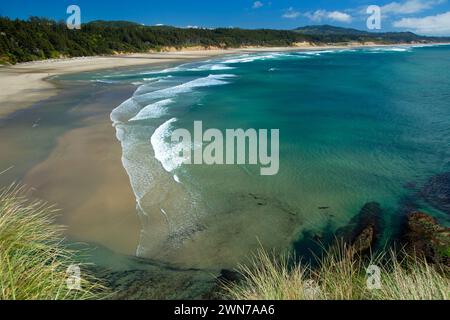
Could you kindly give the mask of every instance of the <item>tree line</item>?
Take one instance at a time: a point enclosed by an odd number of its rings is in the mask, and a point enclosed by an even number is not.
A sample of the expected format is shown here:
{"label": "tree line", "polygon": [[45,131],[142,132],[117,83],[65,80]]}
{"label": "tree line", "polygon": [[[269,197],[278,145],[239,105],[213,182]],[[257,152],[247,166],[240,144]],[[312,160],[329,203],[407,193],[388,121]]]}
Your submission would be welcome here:
{"label": "tree line", "polygon": [[[12,19],[5,17],[0,17],[0,63],[7,64],[53,58],[104,55],[119,53],[158,51],[163,50],[168,47],[173,47],[178,49],[197,46],[205,47],[234,48],[248,46],[291,46],[298,42],[309,42],[318,44],[327,43],[335,43],[345,41],[360,41],[394,42],[402,40],[401,36],[390,38],[377,35],[371,36],[367,34],[361,35],[349,33],[336,35],[318,32],[313,34],[303,33],[298,30],[276,30],[266,29],[250,30],[235,28],[218,28],[214,29],[194,28],[179,28],[167,26],[147,26],[125,21],[96,21],[83,24],[81,30],[69,30],[64,21],[56,21],[44,18],[32,17],[26,20]],[[412,41],[410,36],[403,40]]]}

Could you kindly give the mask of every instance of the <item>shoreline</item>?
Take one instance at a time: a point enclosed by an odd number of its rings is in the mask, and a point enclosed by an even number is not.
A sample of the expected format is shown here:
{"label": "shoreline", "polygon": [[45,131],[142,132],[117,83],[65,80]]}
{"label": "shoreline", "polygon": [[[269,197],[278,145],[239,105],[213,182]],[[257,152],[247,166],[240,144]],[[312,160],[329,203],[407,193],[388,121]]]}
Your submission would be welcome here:
{"label": "shoreline", "polygon": [[93,71],[142,66],[159,66],[167,64],[187,62],[227,55],[264,52],[300,51],[371,47],[408,46],[414,46],[414,44],[404,44],[386,45],[370,43],[366,44],[356,43],[345,45],[332,45],[316,46],[305,43],[289,47],[265,47],[230,49],[213,49],[191,50],[171,51],[159,53],[141,53],[107,56],[78,57],[74,58],[35,61],[22,63],[12,66],[0,66],[0,86],[9,89],[0,92],[0,118],[5,118],[17,111],[30,107],[34,104],[58,94],[62,88],[56,81],[52,81],[52,77],[70,74]]}
{"label": "shoreline", "polygon": [[0,67],[0,86],[8,89],[0,93],[0,118],[8,117],[15,112],[29,107],[38,102],[57,95],[62,88],[56,81],[52,81],[52,77],[83,72],[149,65],[154,66],[213,57],[222,53],[217,51],[194,52],[186,51],[181,52],[158,54],[135,54],[116,56],[99,56],[52,60],[46,60],[23,63],[12,66],[6,66]]}

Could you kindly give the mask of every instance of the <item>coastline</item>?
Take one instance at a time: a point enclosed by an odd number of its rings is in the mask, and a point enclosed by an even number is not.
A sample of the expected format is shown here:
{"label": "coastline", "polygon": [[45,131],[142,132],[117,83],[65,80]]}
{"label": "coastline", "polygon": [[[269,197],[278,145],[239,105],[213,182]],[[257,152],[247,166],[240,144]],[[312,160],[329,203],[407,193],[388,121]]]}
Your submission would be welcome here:
{"label": "coastline", "polygon": [[7,89],[0,92],[0,118],[6,117],[19,110],[27,108],[38,102],[56,95],[60,92],[61,88],[55,81],[51,81],[52,77],[76,73],[109,69],[142,66],[155,66],[199,60],[225,55],[249,53],[306,50],[316,50],[339,49],[366,47],[400,46],[413,44],[406,44],[386,45],[371,43],[352,43],[345,45],[332,45],[316,46],[306,43],[300,43],[295,46],[287,47],[250,47],[235,49],[209,49],[170,51],[158,53],[140,53],[109,56],[97,56],[36,61],[17,64],[17,65],[0,67],[0,86]]}
{"label": "coastline", "polygon": [[75,58],[68,59],[46,60],[23,63],[12,66],[8,66],[0,67],[0,86],[8,89],[0,92],[0,118],[6,117],[18,110],[27,108],[39,101],[49,98],[58,94],[61,88],[56,82],[49,80],[53,77],[74,73],[145,65],[151,65],[155,66],[159,65],[212,57],[225,52],[213,50],[209,51],[205,50],[200,52],[189,51],[171,52],[156,54],[151,53],[147,54],[136,54],[112,56],[102,56]]}

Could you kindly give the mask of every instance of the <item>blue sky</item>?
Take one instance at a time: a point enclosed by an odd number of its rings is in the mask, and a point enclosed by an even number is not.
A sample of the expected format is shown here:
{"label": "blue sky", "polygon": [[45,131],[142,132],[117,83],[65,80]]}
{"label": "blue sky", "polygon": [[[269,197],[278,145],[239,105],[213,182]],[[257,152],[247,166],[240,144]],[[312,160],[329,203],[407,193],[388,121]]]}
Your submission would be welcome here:
{"label": "blue sky", "polygon": [[4,16],[24,18],[31,16],[42,16],[59,20],[67,18],[66,9],[68,5],[75,4],[81,8],[82,22],[100,19],[105,20],[128,20],[148,25],[163,24],[184,27],[190,26],[197,27],[231,27],[291,29],[300,26],[315,24],[328,24],[365,29],[368,16],[365,11],[369,5],[377,5],[381,8],[382,18],[382,31],[400,31],[409,30],[420,34],[439,35],[450,35],[450,0],[318,0],[312,1],[306,0],[188,0],[71,0],[13,0],[0,3],[0,15]]}

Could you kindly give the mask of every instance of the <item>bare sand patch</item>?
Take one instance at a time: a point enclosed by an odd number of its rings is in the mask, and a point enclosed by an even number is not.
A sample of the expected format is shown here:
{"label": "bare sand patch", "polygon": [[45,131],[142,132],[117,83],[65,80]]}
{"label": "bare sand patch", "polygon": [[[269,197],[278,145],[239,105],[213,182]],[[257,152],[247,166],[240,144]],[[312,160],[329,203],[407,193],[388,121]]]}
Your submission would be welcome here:
{"label": "bare sand patch", "polygon": [[23,182],[35,190],[33,195],[55,204],[62,211],[61,222],[68,227],[67,231],[68,235],[82,241],[87,239],[91,242],[97,243],[113,249],[117,252],[131,255],[135,253],[140,231],[140,224],[135,209],[135,199],[130,186],[128,177],[121,164],[121,158],[122,150],[115,137],[115,132],[109,119],[109,110],[94,103],[81,108],[75,112],[91,114],[83,122],[81,127],[69,131],[60,136],[55,147],[45,160],[35,166],[25,175]]}

